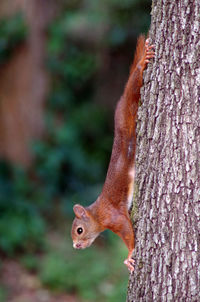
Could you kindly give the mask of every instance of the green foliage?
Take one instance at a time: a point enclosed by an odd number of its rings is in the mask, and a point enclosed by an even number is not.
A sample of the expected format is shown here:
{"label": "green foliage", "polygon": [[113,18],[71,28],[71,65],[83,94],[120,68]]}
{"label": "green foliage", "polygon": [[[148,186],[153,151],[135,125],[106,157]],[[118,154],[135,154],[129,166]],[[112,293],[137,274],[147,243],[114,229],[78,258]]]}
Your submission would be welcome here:
{"label": "green foliage", "polygon": [[0,248],[4,253],[13,254],[17,250],[36,250],[38,245],[41,246],[42,242],[42,238],[44,234],[45,224],[34,204],[29,202],[29,193],[31,192],[28,180],[24,176],[20,169],[15,169],[4,162],[0,162],[0,211],[1,215],[0,224]]}
{"label": "green foliage", "polygon": [[21,263],[28,271],[33,272],[37,272],[39,270],[40,264],[40,258],[34,254],[32,253],[27,253],[23,255],[20,260]]}
{"label": "green foliage", "polygon": [[107,115],[105,110],[91,101],[94,86],[93,81],[97,67],[97,59],[94,53],[89,50],[82,49],[65,37],[65,28],[66,16],[52,24],[49,32],[48,59],[47,64],[51,73],[52,89],[49,99],[47,117],[47,140],[35,143],[33,148],[36,155],[35,168],[35,173],[37,177],[42,185],[43,194],[48,201],[55,199],[59,200],[64,210],[68,210],[68,206],[74,201],[74,197],[79,198],[79,202],[83,202],[82,198],[83,192],[90,192],[88,203],[96,197],[97,192],[89,189],[93,184],[96,189],[102,181],[105,174],[106,160],[110,151],[112,140],[110,136]]}
{"label": "green foliage", "polygon": [[[53,21],[49,29],[47,66],[51,75],[51,90],[48,99],[46,117],[46,139],[33,143],[33,150],[35,157],[34,165],[28,170],[19,169],[2,163],[0,165],[0,179],[1,193],[0,200],[1,214],[0,231],[2,235],[0,241],[0,248],[10,253],[19,248],[25,249],[29,248],[29,242],[37,245],[44,231],[45,223],[42,214],[51,215],[55,210],[55,201],[62,212],[70,214],[72,210],[72,202],[89,203],[94,200],[98,194],[106,173],[106,169],[112,144],[107,112],[93,101],[95,78],[100,63],[97,49],[91,48],[84,39],[74,38],[71,36],[84,24],[86,29],[93,28],[95,33],[96,29],[106,26],[108,29],[102,37],[102,44],[107,43],[106,47],[114,47],[125,42],[130,33],[134,34],[133,27],[137,13],[142,8],[139,1],[108,1],[104,0],[101,4],[97,1],[87,1],[87,9],[83,11],[81,3],[74,1],[70,8],[62,13],[57,19]],[[0,63],[8,58],[19,43],[25,38],[27,31],[22,16],[18,15],[0,22]],[[141,11],[140,18],[148,13]],[[149,5],[149,1],[143,0],[143,4]],[[7,228],[7,221],[13,227]],[[65,6],[70,4],[66,1]]]}
{"label": "green foliage", "polygon": [[[93,246],[89,249],[73,252],[71,245],[71,240],[67,239],[64,244],[58,240],[56,242],[56,249],[51,247],[45,256],[41,260],[41,264],[39,267],[39,275],[43,284],[54,291],[65,291],[78,294],[84,301],[91,301],[120,302],[125,300],[127,279],[128,279],[128,274],[127,270],[123,264],[123,254],[124,258],[127,253],[126,248],[118,241],[114,235],[112,235],[112,245],[107,244],[105,249]],[[116,292],[116,284],[118,284],[118,289]]]}
{"label": "green foliage", "polygon": [[110,26],[109,40],[112,46],[120,45],[126,43],[128,39],[132,37],[136,38],[139,34],[143,32],[147,32],[150,22],[149,14],[151,6],[151,0],[127,0],[123,1],[117,0],[104,0],[108,8],[109,17],[111,15],[112,22]]}
{"label": "green foliage", "polygon": [[7,300],[7,294],[8,294],[6,289],[4,287],[0,286],[0,301],[2,302],[6,302]]}
{"label": "green foliage", "polygon": [[13,52],[16,48],[25,38],[27,34],[27,30],[22,14],[17,13],[15,16],[13,16],[8,19],[1,19],[0,22],[0,64],[1,64],[8,60],[11,56]]}
{"label": "green foliage", "polygon": [[123,1],[119,0],[105,0],[101,1],[93,0],[86,0],[85,2],[88,9],[82,9],[82,6],[81,2],[76,4],[76,9],[73,5],[72,9],[63,15],[65,34],[72,36],[74,35],[80,37],[80,33],[84,33],[86,35],[82,39],[94,36],[92,40],[100,41],[101,45],[105,45],[110,48],[114,48],[125,45],[130,39],[134,40],[141,32],[147,32],[149,27],[150,21],[151,0],[127,0]]}
{"label": "green foliage", "polygon": [[[147,31],[149,23],[150,0],[119,0],[99,0],[72,1],[64,0],[63,5],[63,11],[51,24],[48,32],[47,55],[46,65],[50,75],[51,88],[47,102],[45,115],[46,127],[45,139],[32,143],[32,151],[35,159],[33,165],[27,169],[16,167],[3,161],[0,162],[0,250],[9,255],[13,255],[19,251],[25,252],[21,261],[27,269],[38,273],[44,285],[54,290],[59,291],[63,290],[78,294],[84,301],[91,301],[120,302],[125,300],[125,291],[127,280],[127,271],[123,264],[123,260],[127,255],[127,251],[121,250],[122,243],[118,246],[112,236],[106,249],[92,247],[84,251],[72,251],[71,240],[62,239],[65,245],[47,249],[45,239],[47,229],[56,227],[62,214],[69,218],[72,213],[73,203],[89,204],[95,199],[100,191],[105,176],[112,145],[111,123],[107,108],[103,108],[95,102],[96,76],[105,63],[101,61],[101,53],[124,49],[127,51],[129,39],[134,40],[140,32]],[[0,64],[6,62],[20,44],[26,38],[27,30],[22,16],[18,15],[0,22]],[[38,247],[43,250],[43,255],[37,258]],[[0,288],[0,300],[3,300],[4,290]],[[133,45],[131,40],[131,54]],[[110,82],[111,92],[113,88]]]}
{"label": "green foliage", "polygon": [[[90,202],[96,197],[98,188],[105,173],[105,158],[111,147],[111,143],[105,111],[94,104],[90,104],[93,90],[93,80],[97,66],[97,58],[91,51],[79,49],[78,46],[64,38],[63,19],[54,22],[49,32],[48,60],[47,65],[51,74],[52,84],[52,89],[49,96],[48,107],[46,117],[46,126],[47,132],[46,139],[33,143],[33,150],[35,157],[34,165],[27,170],[10,165],[2,161],[0,165],[0,187],[1,191],[0,200],[1,219],[0,224],[0,249],[6,253],[11,254],[18,250],[34,250],[37,246],[41,246],[46,224],[43,214],[50,216],[55,213],[56,202],[63,212],[72,212],[72,201],[76,199],[81,202],[84,195],[86,201]],[[14,21],[9,19],[6,23],[7,32],[12,32],[13,26],[18,24],[14,17]],[[17,30],[14,41],[19,41]],[[7,47],[11,47],[8,42]]]}

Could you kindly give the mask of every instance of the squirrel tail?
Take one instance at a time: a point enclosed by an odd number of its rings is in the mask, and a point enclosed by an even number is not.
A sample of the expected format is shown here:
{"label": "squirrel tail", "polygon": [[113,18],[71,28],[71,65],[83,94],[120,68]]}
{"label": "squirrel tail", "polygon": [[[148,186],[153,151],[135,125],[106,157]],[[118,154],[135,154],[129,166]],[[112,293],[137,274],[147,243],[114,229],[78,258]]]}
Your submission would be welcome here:
{"label": "squirrel tail", "polygon": [[143,56],[145,49],[145,37],[144,35],[140,35],[137,40],[137,43],[135,53],[134,59],[130,69],[130,74],[131,74],[140,60]]}

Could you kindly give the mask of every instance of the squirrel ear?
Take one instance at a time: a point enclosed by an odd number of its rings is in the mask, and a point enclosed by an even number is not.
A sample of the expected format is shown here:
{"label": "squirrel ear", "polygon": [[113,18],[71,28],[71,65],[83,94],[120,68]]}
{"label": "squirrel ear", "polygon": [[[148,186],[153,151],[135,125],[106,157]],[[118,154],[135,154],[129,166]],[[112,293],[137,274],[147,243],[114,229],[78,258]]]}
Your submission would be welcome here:
{"label": "squirrel ear", "polygon": [[74,212],[76,216],[76,217],[80,219],[81,218],[86,218],[88,215],[87,210],[82,206],[78,204],[76,204],[73,208]]}

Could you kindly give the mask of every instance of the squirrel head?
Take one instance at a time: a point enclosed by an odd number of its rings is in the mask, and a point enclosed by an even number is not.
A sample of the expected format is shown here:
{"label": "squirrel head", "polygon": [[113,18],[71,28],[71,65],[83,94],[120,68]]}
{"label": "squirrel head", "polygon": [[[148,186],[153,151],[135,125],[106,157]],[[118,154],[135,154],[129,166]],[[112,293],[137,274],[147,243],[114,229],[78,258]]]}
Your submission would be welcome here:
{"label": "squirrel head", "polygon": [[75,218],[73,222],[72,227],[71,234],[73,242],[73,247],[77,249],[83,249],[90,246],[99,234],[101,232],[98,224],[87,209],[80,205],[76,204],[73,208],[76,217]]}

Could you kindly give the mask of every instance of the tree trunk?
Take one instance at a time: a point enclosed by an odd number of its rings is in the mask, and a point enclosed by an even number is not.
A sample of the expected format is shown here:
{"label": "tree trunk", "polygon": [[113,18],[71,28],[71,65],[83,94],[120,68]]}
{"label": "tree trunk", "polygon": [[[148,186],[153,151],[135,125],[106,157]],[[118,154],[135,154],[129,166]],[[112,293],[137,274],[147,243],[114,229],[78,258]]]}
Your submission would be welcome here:
{"label": "tree trunk", "polygon": [[200,168],[200,47],[200,4],[199,0],[176,1],[172,0],[153,0],[152,13],[152,23],[150,33],[150,39],[155,45],[155,58],[153,63],[149,65],[144,77],[144,88],[142,94],[142,105],[139,110],[138,115],[135,193],[133,201],[133,216],[136,239],[136,245],[134,255],[136,262],[134,273],[130,277],[127,302],[150,301],[196,302],[200,301]]}
{"label": "tree trunk", "polygon": [[18,10],[24,13],[29,30],[29,34],[26,43],[17,48],[12,58],[3,66],[1,66],[0,75],[0,154],[4,157],[14,162],[28,165],[31,160],[31,155],[29,146],[32,139],[38,137],[43,133],[44,127],[43,123],[44,117],[44,103],[47,96],[48,88],[48,75],[44,64],[46,56],[45,44],[46,42],[46,30],[50,20],[53,15],[55,6],[52,0],[14,0],[3,0],[0,6],[0,17],[11,15]]}

